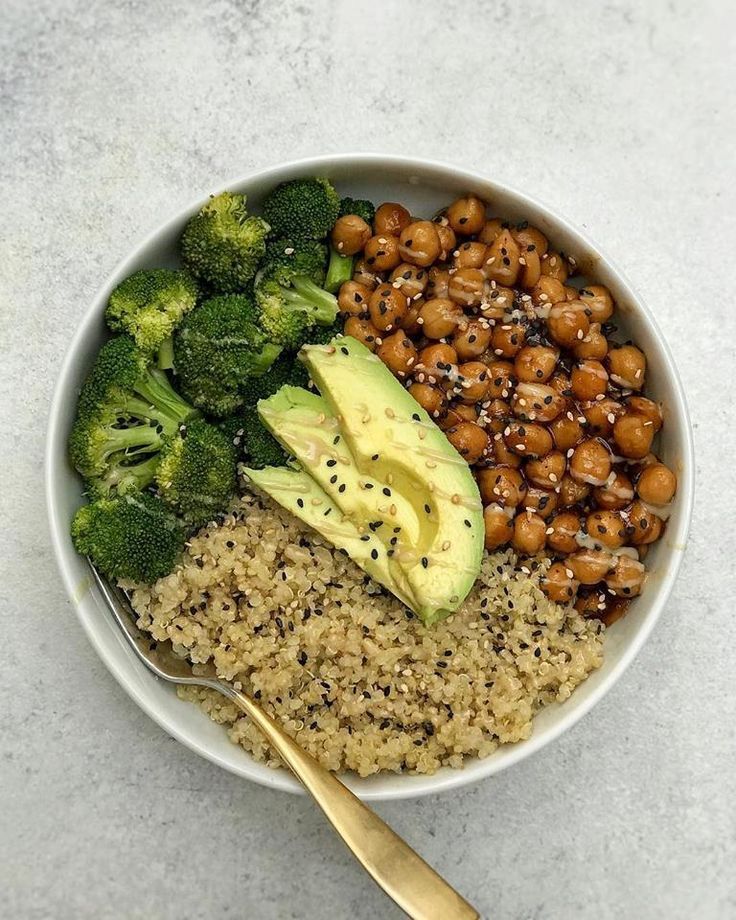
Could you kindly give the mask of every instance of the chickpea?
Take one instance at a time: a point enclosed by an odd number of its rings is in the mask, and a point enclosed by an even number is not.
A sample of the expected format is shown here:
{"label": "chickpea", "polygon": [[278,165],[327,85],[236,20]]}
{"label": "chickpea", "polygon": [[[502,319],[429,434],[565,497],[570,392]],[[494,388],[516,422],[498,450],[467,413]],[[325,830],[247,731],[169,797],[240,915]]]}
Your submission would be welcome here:
{"label": "chickpea", "polygon": [[378,272],[374,270],[373,266],[368,265],[367,261],[364,257],[356,261],[353,272],[352,280],[366,287],[371,291],[379,284],[383,282]]}
{"label": "chickpea", "polygon": [[542,578],[540,586],[545,595],[553,602],[563,604],[571,602],[577,591],[579,583],[568,575],[569,569],[563,562],[554,562]]}
{"label": "chickpea", "polygon": [[634,413],[627,413],[617,419],[613,428],[613,438],[617,448],[624,457],[635,459],[641,459],[647,456],[650,450],[654,436],[654,427],[645,417]]}
{"label": "chickpea", "polygon": [[567,466],[565,455],[558,451],[552,450],[542,458],[530,459],[524,469],[527,479],[536,486],[547,489],[554,489],[562,480]]}
{"label": "chickpea", "polygon": [[565,411],[569,411],[573,403],[571,399],[572,395],[571,380],[563,370],[558,370],[553,375],[548,382],[548,386],[552,388],[555,392],[565,400]]}
{"label": "chickpea", "polygon": [[409,305],[406,313],[400,323],[401,328],[410,336],[419,336],[421,332],[421,326],[419,320],[425,301],[421,299],[409,299],[408,303]]}
{"label": "chickpea", "polygon": [[420,220],[411,223],[402,230],[399,240],[399,254],[404,261],[423,267],[429,267],[439,257],[441,249],[440,239],[437,230],[437,225],[430,221]]}
{"label": "chickpea", "polygon": [[404,378],[412,373],[418,357],[417,351],[413,343],[407,336],[402,329],[383,339],[376,353],[383,363],[399,378]]}
{"label": "chickpea", "polygon": [[455,250],[457,243],[456,235],[452,228],[445,222],[439,221],[434,221],[440,243],[440,249],[439,260],[444,261],[448,259],[451,253]]}
{"label": "chickpea", "polygon": [[415,382],[409,387],[408,392],[431,417],[436,420],[446,413],[447,409],[447,404],[445,395],[442,390],[434,386],[424,383]]}
{"label": "chickpea", "polygon": [[504,440],[502,434],[498,433],[494,435],[492,442],[492,454],[495,463],[499,465],[510,466],[514,468],[520,468],[522,464],[522,457],[510,449],[509,449]]}
{"label": "chickpea", "polygon": [[433,265],[428,271],[428,282],[426,292],[427,299],[436,298],[446,299],[449,295],[449,282],[451,277],[446,269],[439,268]]}
{"label": "chickpea", "polygon": [[591,359],[579,361],[573,368],[571,374],[571,388],[576,399],[585,401],[594,400],[605,395],[608,382],[608,375],[604,367],[599,361]]}
{"label": "chickpea", "polygon": [[608,350],[608,341],[601,331],[599,325],[594,323],[590,325],[589,331],[586,336],[573,347],[573,352],[576,358],[580,360],[589,359],[600,361],[606,357]]}
{"label": "chickpea", "polygon": [[545,255],[548,249],[548,241],[545,235],[539,229],[532,226],[523,226],[522,223],[512,234],[519,245],[523,249],[533,246],[540,258]]}
{"label": "chickpea", "polygon": [[663,523],[661,519],[651,511],[642,501],[637,499],[632,504],[628,510],[624,512],[633,531],[630,536],[630,542],[635,545],[649,544],[658,540],[662,533]]}
{"label": "chickpea", "polygon": [[[578,289],[572,286],[568,285],[565,288],[565,297],[566,301],[571,302],[577,300],[579,293]],[[590,316],[589,315],[586,310],[586,315]]]}
{"label": "chickpea", "polygon": [[599,487],[605,483],[611,471],[612,460],[608,447],[601,441],[597,439],[586,439],[576,446],[570,459],[570,475],[575,481]]}
{"label": "chickpea", "polygon": [[456,414],[459,421],[469,421],[477,423],[479,418],[479,413],[475,404],[467,403],[457,402],[452,405],[452,411]]}
{"label": "chickpea", "polygon": [[532,300],[535,305],[552,305],[566,300],[564,284],[548,275],[542,274],[539,280],[531,292]]}
{"label": "chickpea", "polygon": [[480,269],[484,263],[487,245],[479,241],[466,241],[459,246],[454,254],[453,263],[453,267],[458,268],[467,268]]}
{"label": "chickpea", "polygon": [[548,331],[552,339],[563,347],[572,348],[588,334],[590,324],[584,308],[579,301],[557,303],[552,306],[547,322]]}
{"label": "chickpea", "polygon": [[552,438],[548,430],[540,424],[525,422],[511,421],[504,431],[504,439],[508,448],[521,456],[537,458],[545,456],[552,448]]}
{"label": "chickpea", "polygon": [[487,246],[494,242],[495,240],[502,231],[509,228],[509,224],[499,218],[494,218],[485,222],[478,235],[478,241],[483,243]]}
{"label": "chickpea", "polygon": [[536,511],[542,518],[546,519],[556,512],[558,504],[558,496],[556,492],[538,488],[535,486],[528,486],[527,493],[524,503],[524,508]]}
{"label": "chickpea", "polygon": [[507,311],[508,313],[514,308],[515,296],[513,289],[497,285],[495,282],[491,282],[490,291],[488,291],[486,299],[481,303],[479,309],[483,316],[488,319],[501,319]]}
{"label": "chickpea", "polygon": [[567,281],[568,275],[568,271],[567,264],[560,254],[550,249],[542,260],[541,271],[542,275],[549,276],[559,281],[563,284]]}
{"label": "chickpea", "polygon": [[567,473],[563,478],[558,488],[559,504],[560,508],[566,508],[582,502],[586,500],[591,491],[590,486],[574,479]]}
{"label": "chickpea", "polygon": [[492,331],[487,321],[480,319],[469,319],[463,327],[456,330],[453,337],[452,343],[457,352],[458,356],[461,360],[476,358],[485,353],[491,343]]}
{"label": "chickpea", "polygon": [[[444,379],[456,370],[457,360],[457,354],[452,346],[445,344],[435,344],[424,347],[419,353],[417,365],[418,371],[417,378],[418,382],[427,382],[431,384]],[[426,380],[421,379],[426,376]]]}
{"label": "chickpea", "polygon": [[486,222],[486,206],[478,197],[470,195],[456,199],[447,209],[446,216],[450,226],[457,234],[466,236],[475,235],[482,230]]}
{"label": "chickpea", "polygon": [[433,298],[425,302],[420,314],[419,321],[425,336],[431,339],[440,339],[454,334],[458,328],[464,324],[464,314],[462,308],[452,300],[441,298]]}
{"label": "chickpea", "polygon": [[514,358],[524,345],[526,333],[524,327],[517,323],[504,323],[493,328],[492,339],[492,348],[495,355],[506,358]]}
{"label": "chickpea", "polygon": [[581,441],[586,436],[582,425],[576,416],[571,412],[559,416],[550,424],[550,429],[554,442],[556,448],[564,452],[568,451]]}
{"label": "chickpea", "polygon": [[407,312],[408,306],[406,297],[397,289],[390,285],[383,284],[375,289],[372,293],[369,300],[369,312],[371,320],[378,330],[385,331],[390,331],[399,325]]}
{"label": "chickpea", "polygon": [[634,500],[634,488],[628,476],[622,472],[615,471],[613,480],[610,475],[605,485],[594,488],[594,500],[600,508],[608,510],[621,510]]}
{"label": "chickpea", "polygon": [[517,469],[506,466],[492,466],[481,470],[476,474],[482,500],[486,504],[494,502],[506,507],[514,508],[523,503],[527,493],[527,484],[521,472]]}
{"label": "chickpea", "polygon": [[559,351],[551,347],[539,345],[524,345],[515,356],[514,365],[516,376],[520,382],[545,383],[552,375],[556,367],[559,356]]}
{"label": "chickpea", "polygon": [[579,290],[578,295],[580,299],[590,311],[590,317],[592,322],[599,323],[603,323],[610,319],[614,311],[614,305],[612,297],[608,289],[601,285],[587,285],[586,287]]}
{"label": "chickpea", "polygon": [[626,597],[633,597],[639,594],[643,585],[646,573],[645,567],[641,562],[626,555],[619,555],[616,560],[613,568],[606,577],[606,584],[617,596]]}
{"label": "chickpea", "polygon": [[369,319],[352,316],[347,319],[344,328],[344,333],[356,339],[362,343],[372,351],[375,351],[381,333],[373,324]]}
{"label": "chickpea", "polygon": [[332,242],[336,250],[342,255],[351,256],[361,251],[372,235],[371,227],[360,216],[349,214],[338,218],[332,230],[331,235]]}
{"label": "chickpea", "polygon": [[493,399],[508,399],[512,391],[515,384],[514,371],[514,367],[510,362],[499,360],[495,360],[488,363],[490,386],[489,384],[488,396]]}
{"label": "chickpea", "polygon": [[490,384],[488,367],[480,361],[462,363],[458,369],[457,394],[463,403],[476,403],[486,398]]}
{"label": "chickpea", "polygon": [[600,400],[595,400],[581,404],[582,411],[588,424],[588,430],[590,434],[606,438],[611,436],[616,419],[624,414],[626,408],[614,399],[606,397]]}
{"label": "chickpea", "polygon": [[396,237],[384,234],[377,234],[370,238],[364,246],[364,257],[368,267],[378,272],[389,271],[393,269],[401,262],[400,247]]}
{"label": "chickpea", "polygon": [[657,506],[668,505],[672,500],[676,490],[677,482],[675,474],[664,464],[660,462],[646,467],[642,472],[637,482],[636,490],[641,499],[646,503]]}
{"label": "chickpea", "polygon": [[591,618],[602,619],[602,614],[606,610],[608,598],[605,592],[597,589],[592,591],[580,592],[574,605],[576,610],[583,616],[587,618]]}
{"label": "chickpea", "polygon": [[623,520],[617,512],[610,510],[598,510],[589,514],[586,521],[587,532],[592,539],[603,548],[616,549],[624,544],[626,537],[626,528]]}
{"label": "chickpea", "polygon": [[541,276],[541,262],[540,257],[533,244],[525,245],[520,245],[521,252],[519,262],[521,267],[518,282],[521,287],[527,290],[532,290],[537,284]]}
{"label": "chickpea", "polygon": [[608,369],[612,381],[622,387],[634,390],[640,390],[644,386],[646,367],[646,358],[642,351],[633,345],[622,345],[610,349],[607,358]]}
{"label": "chickpea", "polygon": [[489,438],[485,431],[478,425],[469,421],[464,421],[446,432],[449,441],[468,464],[474,464],[482,457],[489,445]]}
{"label": "chickpea", "polygon": [[338,295],[338,306],[341,313],[345,316],[366,316],[368,312],[368,301],[372,292],[364,285],[354,281],[346,281],[341,286]]}
{"label": "chickpea", "polygon": [[380,205],[376,210],[374,218],[374,230],[376,234],[398,236],[401,232],[411,221],[411,217],[409,211],[400,204],[392,202],[387,202]]}
{"label": "chickpea", "polygon": [[578,515],[570,511],[563,511],[554,515],[546,530],[546,541],[549,547],[556,553],[567,555],[577,551],[579,547],[576,537],[581,528],[582,521]]}
{"label": "chickpea", "polygon": [[661,407],[656,403],[650,399],[640,396],[630,396],[626,401],[626,407],[631,411],[643,416],[652,423],[652,426],[655,433],[661,429],[663,422]]}
{"label": "chickpea", "polygon": [[565,404],[564,398],[558,395],[553,388],[544,384],[530,383],[518,383],[512,399],[512,406],[515,416],[532,421],[549,422],[556,418],[563,411]]}
{"label": "chickpea", "polygon": [[572,571],[575,578],[583,585],[594,585],[604,579],[614,564],[615,558],[609,552],[602,550],[580,549],[565,559],[568,568]]}
{"label": "chickpea", "polygon": [[521,253],[518,245],[508,230],[503,230],[489,246],[487,252],[483,270],[488,279],[504,286],[511,286],[516,283],[521,266],[519,261]]}
{"label": "chickpea", "polygon": [[492,551],[507,543],[512,539],[514,531],[513,524],[503,509],[497,505],[491,504],[484,509],[485,545],[486,550]]}
{"label": "chickpea", "polygon": [[412,265],[410,263],[402,262],[392,270],[389,279],[394,287],[396,287],[406,298],[414,298],[424,293],[427,287],[429,278],[427,269]]}
{"label": "chickpea", "polygon": [[522,511],[514,517],[512,544],[517,552],[532,555],[538,553],[545,546],[545,535],[546,527],[545,522],[540,516],[533,512]]}
{"label": "chickpea", "polygon": [[[511,413],[511,407],[508,402],[501,399],[492,399],[484,402],[483,405],[485,414],[488,419],[499,421],[507,419]],[[505,426],[501,425],[501,429]]]}
{"label": "chickpea", "polygon": [[476,307],[486,300],[490,291],[487,280],[481,270],[470,268],[459,268],[450,274],[448,288],[449,297],[463,307]]}

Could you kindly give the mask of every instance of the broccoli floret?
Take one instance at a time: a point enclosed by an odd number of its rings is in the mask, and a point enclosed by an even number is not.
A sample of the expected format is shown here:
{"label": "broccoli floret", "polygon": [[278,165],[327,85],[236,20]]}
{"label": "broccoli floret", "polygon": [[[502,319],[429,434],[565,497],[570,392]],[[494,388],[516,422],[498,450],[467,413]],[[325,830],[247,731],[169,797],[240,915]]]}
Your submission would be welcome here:
{"label": "broccoli floret", "polygon": [[166,507],[161,499],[148,493],[136,493],[100,499],[79,509],[72,520],[71,532],[75,547],[80,554],[89,556],[96,567],[105,575],[114,579],[121,578],[150,583],[172,571],[184,544],[184,532],[178,520]]}
{"label": "broccoli floret", "polygon": [[[337,336],[343,335],[343,324],[341,319],[339,319],[330,326],[315,326],[309,333],[308,337],[302,344],[309,344],[322,345],[330,343]],[[305,383],[297,382],[292,385],[301,386],[305,386]],[[285,382],[292,383],[292,381],[286,381]]]}
{"label": "broccoli floret", "polygon": [[250,296],[243,294],[215,297],[198,306],[185,319],[174,335],[175,365],[183,392],[196,406],[217,417],[224,417],[236,411],[243,403],[241,388],[249,377],[257,377],[265,373],[280,353],[281,347],[269,340],[267,334],[254,323],[258,313]]}
{"label": "broccoli floret", "polygon": [[247,457],[249,466],[259,469],[269,466],[282,466],[288,461],[288,456],[278,442],[265,427],[261,421],[255,408],[247,408],[242,414],[242,436],[244,452]]}
{"label": "broccoli floret", "polygon": [[338,216],[340,200],[337,193],[329,181],[323,178],[304,178],[285,182],[277,186],[266,198],[263,205],[264,216],[275,236],[295,237],[317,239],[324,239],[330,231]]}
{"label": "broccoli floret", "polygon": [[265,243],[269,228],[265,221],[258,217],[247,215],[245,195],[224,192],[219,195],[212,197],[188,223],[181,238],[181,252],[186,267],[198,279],[209,285],[213,290],[226,293],[242,290],[255,275],[259,261],[264,257]]}
{"label": "broccoli floret", "polygon": [[192,421],[164,443],[155,477],[163,501],[189,525],[198,526],[205,523],[224,510],[235,491],[236,485],[236,454],[233,444],[226,434],[218,428],[200,419]]}
{"label": "broccoli floret", "polygon": [[261,266],[261,272],[280,283],[289,285],[293,275],[303,275],[321,287],[324,281],[328,254],[326,245],[316,240],[295,240],[287,238],[281,238],[267,243],[265,256]]}
{"label": "broccoli floret", "polygon": [[197,288],[193,279],[185,272],[166,269],[138,270],[114,289],[110,296],[106,314],[107,325],[113,330],[126,332],[132,336],[138,346],[144,350],[152,352],[160,348],[183,318],[195,305],[197,297]]}
{"label": "broccoli floret", "polygon": [[341,199],[339,209],[339,216],[354,214],[360,217],[371,226],[375,215],[375,207],[369,200],[363,199],[354,199],[350,197],[345,197]]}
{"label": "broccoli floret", "polygon": [[[265,399],[286,384],[303,387],[308,385],[309,377],[306,367],[291,354],[283,352],[270,368],[268,374],[258,378],[249,378],[244,384],[242,390],[245,407],[254,407],[259,399]],[[334,336],[334,331],[329,334]],[[242,428],[242,419],[238,419],[241,423]],[[322,332],[322,326],[318,330]],[[314,336],[310,335],[310,340]]]}

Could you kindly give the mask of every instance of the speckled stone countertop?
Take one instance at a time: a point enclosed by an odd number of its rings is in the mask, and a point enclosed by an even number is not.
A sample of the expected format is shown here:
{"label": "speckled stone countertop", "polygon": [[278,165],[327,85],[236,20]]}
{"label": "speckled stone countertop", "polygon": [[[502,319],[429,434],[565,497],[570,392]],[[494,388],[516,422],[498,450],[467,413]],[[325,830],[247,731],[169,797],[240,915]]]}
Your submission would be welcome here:
{"label": "speckled stone countertop", "polygon": [[435,2],[316,2],[3,0],[0,6],[0,413],[3,668],[0,687],[0,914],[15,918],[254,918],[395,918],[399,913],[359,870],[309,801],[265,790],[220,771],[167,736],[129,700],[89,647],[64,593],[47,537],[42,480],[44,431],[52,387],[70,337],[101,280],[138,239],[196,195],[253,168],[301,155],[350,150],[419,154],[457,162],[528,190],[581,225],[623,266],[657,315],[684,377],[695,424],[698,492],[690,547],[668,609],[635,664],[596,710],[545,751],[483,784],[423,800],[380,805],[376,808],[491,919],[727,918],[736,916],[736,694],[734,690],[734,371],[736,332],[732,261],[736,241],[734,76],[736,7],[721,0]]}

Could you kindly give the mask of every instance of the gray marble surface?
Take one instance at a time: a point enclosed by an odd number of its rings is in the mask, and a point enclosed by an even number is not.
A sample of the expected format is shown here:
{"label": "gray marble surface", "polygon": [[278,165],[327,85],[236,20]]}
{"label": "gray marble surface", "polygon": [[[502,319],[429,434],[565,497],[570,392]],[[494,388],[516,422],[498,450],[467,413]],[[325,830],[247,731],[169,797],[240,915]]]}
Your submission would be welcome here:
{"label": "gray marble surface", "polygon": [[61,587],[46,535],[41,456],[49,399],[64,350],[99,281],[146,231],[204,190],[256,167],[300,155],[353,149],[424,154],[480,169],[536,194],[584,227],[624,266],[656,313],[684,375],[696,427],[698,492],[692,539],[672,601],[647,647],[614,691],[571,732],[534,758],[490,781],[436,798],[378,806],[378,810],[490,918],[723,918],[736,916],[736,694],[734,690],[734,359],[733,251],[736,246],[733,95],[736,13],[726,0],[443,2],[144,2],[84,3],[79,0],[0,0],[0,363],[2,559],[0,618],[5,639],[0,700],[0,915],[16,918],[373,918],[398,913],[359,871],[308,801],[266,791],[220,771],[167,737],[124,695],[87,644]]}

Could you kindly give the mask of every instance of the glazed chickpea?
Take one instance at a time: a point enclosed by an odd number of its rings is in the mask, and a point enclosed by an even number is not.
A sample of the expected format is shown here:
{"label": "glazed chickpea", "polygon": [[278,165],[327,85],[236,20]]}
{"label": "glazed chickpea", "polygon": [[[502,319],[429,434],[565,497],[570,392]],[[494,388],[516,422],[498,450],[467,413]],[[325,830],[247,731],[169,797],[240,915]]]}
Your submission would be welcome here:
{"label": "glazed chickpea", "polygon": [[533,510],[543,518],[546,519],[556,512],[558,504],[558,494],[554,491],[550,491],[533,486],[528,486],[526,498],[524,500],[524,509]]}
{"label": "glazed chickpea", "polygon": [[[579,299],[579,293],[578,289],[570,285],[565,285],[565,297],[566,301],[571,302]],[[586,310],[586,315],[590,317],[588,312]]]}
{"label": "glazed chickpea", "polygon": [[641,459],[647,456],[650,450],[654,436],[654,426],[643,416],[633,413],[626,413],[617,419],[613,427],[613,438],[619,452],[625,457],[633,459]]}
{"label": "glazed chickpea", "polygon": [[640,498],[648,504],[659,506],[668,505],[672,500],[676,490],[677,482],[675,474],[664,464],[660,462],[646,467],[640,475],[636,485],[636,490]]}
{"label": "glazed chickpea", "polygon": [[371,266],[364,257],[356,261],[353,272],[352,280],[366,287],[371,291],[379,284],[383,282],[378,272]]}
{"label": "glazed chickpea", "polygon": [[390,271],[396,267],[402,260],[399,250],[399,244],[397,238],[389,235],[379,234],[370,238],[364,246],[364,257],[368,267],[378,272]]}
{"label": "glazed chickpea", "polygon": [[381,333],[373,324],[369,319],[352,316],[346,320],[344,327],[344,333],[356,339],[362,343],[372,351],[375,351]]}
{"label": "glazed chickpea", "polygon": [[641,562],[626,555],[619,555],[616,560],[614,567],[606,576],[606,585],[619,597],[633,597],[639,594],[643,585],[646,573],[645,567]]}
{"label": "glazed chickpea", "polygon": [[[457,354],[452,346],[445,344],[435,344],[424,347],[419,353],[417,365],[418,372],[417,377],[418,382],[427,382],[431,384],[444,379],[456,370],[457,362]],[[426,380],[421,379],[426,376]]]}
{"label": "glazed chickpea", "polygon": [[550,600],[556,603],[563,604],[571,602],[577,591],[579,583],[568,575],[569,569],[563,562],[554,562],[542,579],[540,585],[541,589]]}
{"label": "glazed chickpea", "polygon": [[492,551],[509,542],[512,538],[514,531],[513,524],[503,509],[497,505],[492,504],[484,508],[485,546],[487,550]]}
{"label": "glazed chickpea", "polygon": [[502,231],[509,228],[509,224],[499,218],[493,218],[485,222],[478,235],[478,240],[487,246],[494,242],[495,240]]}
{"label": "glazed chickpea", "polygon": [[508,448],[521,456],[537,458],[545,456],[552,448],[552,438],[548,430],[540,424],[525,422],[511,421],[504,431],[504,439]]}
{"label": "glazed chickpea", "polygon": [[579,547],[576,537],[581,528],[581,518],[573,512],[567,511],[562,511],[553,516],[546,530],[546,543],[556,553],[567,555],[577,551]]}
{"label": "glazed chickpea", "polygon": [[521,266],[518,281],[519,285],[526,290],[532,290],[537,284],[541,276],[541,262],[540,257],[533,244],[525,245],[519,244],[521,251],[519,262]]}
{"label": "glazed chickpea", "polygon": [[573,347],[573,353],[578,360],[592,359],[599,361],[603,360],[606,356],[608,351],[608,341],[601,331],[598,324],[591,324],[589,331],[586,336]]}
{"label": "glazed chickpea", "polygon": [[626,407],[633,412],[643,416],[652,423],[652,426],[655,433],[661,429],[663,422],[661,407],[656,403],[650,399],[640,396],[630,396],[626,401]]}
{"label": "glazed chickpea", "polygon": [[556,343],[564,347],[572,348],[588,334],[590,324],[584,308],[580,301],[564,302],[553,304],[547,321],[548,333]]}
{"label": "glazed chickpea", "polygon": [[486,223],[485,204],[478,198],[474,196],[465,196],[455,200],[447,209],[446,216],[450,226],[457,234],[467,236],[474,235],[480,232]]}
{"label": "glazed chickpea", "polygon": [[501,433],[498,433],[493,435],[492,444],[492,453],[494,462],[498,465],[510,466],[514,468],[520,468],[522,464],[522,457],[517,453],[509,449]]}
{"label": "glazed chickpea", "polygon": [[625,411],[625,407],[612,398],[604,397],[603,399],[582,403],[581,408],[588,425],[587,429],[589,434],[607,438],[611,436],[616,419],[623,415]]}
{"label": "glazed chickpea", "polygon": [[514,508],[523,503],[527,493],[527,484],[521,472],[517,469],[506,466],[491,466],[479,471],[476,476],[482,500],[486,504],[494,502],[506,507]]}
{"label": "glazed chickpea", "polygon": [[548,241],[545,235],[539,229],[532,226],[523,226],[523,224],[511,232],[522,250],[527,249],[531,245],[541,258],[546,254],[548,249]]}
{"label": "glazed chickpea", "polygon": [[[483,404],[484,413],[487,418],[496,421],[506,420],[511,414],[511,407],[506,401],[499,399],[494,399],[490,400],[486,400]],[[505,426],[501,425],[501,429]]]}
{"label": "glazed chickpea", "polygon": [[369,310],[370,318],[376,328],[382,331],[391,331],[399,325],[407,312],[408,306],[406,297],[397,289],[390,285],[384,284],[376,288],[372,293],[369,300]]}
{"label": "glazed chickpea", "polygon": [[634,500],[634,488],[628,476],[620,471],[614,471],[613,479],[610,475],[605,485],[598,487],[594,490],[594,500],[600,508],[608,510],[621,510]]}
{"label": "glazed chickpea", "polygon": [[584,617],[602,619],[605,610],[607,606],[607,596],[605,592],[597,590],[580,592],[574,606],[577,611]]}
{"label": "glazed chickpea", "polygon": [[577,416],[570,412],[559,416],[551,423],[550,429],[554,442],[556,448],[561,451],[566,452],[572,448],[582,440],[585,436],[585,431]]}
{"label": "glazed chickpea", "polygon": [[524,327],[517,323],[505,323],[501,325],[496,325],[493,329],[491,345],[494,354],[499,357],[510,358],[514,358],[524,345],[525,337],[526,333]]}
{"label": "glazed chickpea", "polygon": [[515,415],[530,421],[549,422],[556,418],[563,411],[565,404],[564,398],[558,395],[553,388],[544,384],[530,383],[518,383],[512,399],[512,407]]}
{"label": "glazed chickpea", "polygon": [[452,405],[453,411],[456,415],[459,421],[469,421],[478,423],[479,417],[479,413],[475,404],[467,403],[457,402]]}
{"label": "glazed chickpea", "polygon": [[440,253],[438,257],[440,261],[446,261],[455,250],[457,241],[454,230],[446,223],[441,221],[434,221],[440,243]]}
{"label": "glazed chickpea", "polygon": [[649,544],[658,540],[661,535],[663,527],[663,521],[649,509],[642,501],[636,499],[625,514],[632,530],[629,539],[632,544],[637,545]]}
{"label": "glazed chickpea", "polygon": [[540,516],[533,512],[522,511],[514,517],[512,544],[517,552],[532,555],[538,553],[545,546],[545,535],[546,527],[545,522]]}
{"label": "glazed chickpea", "polygon": [[615,558],[609,552],[602,550],[580,549],[565,559],[566,566],[572,571],[575,578],[583,585],[594,585],[604,579],[614,564]]}
{"label": "glazed chickpea", "polygon": [[566,400],[565,411],[569,411],[573,404],[572,397],[571,381],[569,376],[562,370],[557,370],[550,379],[547,385],[553,389],[559,396]]}
{"label": "glazed chickpea", "polygon": [[612,381],[618,385],[628,389],[639,390],[644,386],[646,367],[646,358],[642,351],[633,345],[624,345],[611,348],[608,353],[607,360],[609,373]]}
{"label": "glazed chickpea", "polygon": [[387,202],[380,205],[376,210],[374,218],[374,230],[376,234],[398,236],[401,232],[411,221],[411,217],[409,211],[400,204],[392,202]]}
{"label": "glazed chickpea", "polygon": [[481,270],[472,268],[459,268],[449,275],[448,294],[451,299],[465,308],[478,306],[487,299],[490,292],[486,278]]}
{"label": "glazed chickpea", "polygon": [[427,269],[416,266],[403,262],[394,268],[389,277],[390,282],[407,298],[414,298],[424,294],[427,287],[429,278]]}
{"label": "glazed chickpea", "polygon": [[566,300],[564,284],[556,279],[548,275],[542,274],[539,280],[531,292],[533,303],[538,306],[545,305],[552,305]]}
{"label": "glazed chickpea", "polygon": [[571,374],[571,388],[576,399],[585,401],[594,400],[599,396],[603,396],[606,392],[608,381],[608,375],[604,367],[598,360],[587,359],[578,362],[573,368]]}
{"label": "glazed chickpea", "polygon": [[580,299],[590,311],[590,317],[592,322],[599,323],[603,323],[610,319],[614,311],[614,305],[612,297],[608,289],[601,285],[589,285],[579,290],[578,295]]}
{"label": "glazed chickpea", "polygon": [[436,224],[430,221],[419,220],[411,223],[403,229],[400,236],[398,249],[401,259],[412,264],[424,267],[430,266],[440,256],[441,246]]}
{"label": "glazed chickpea", "polygon": [[524,469],[527,479],[536,486],[549,490],[557,487],[562,480],[567,466],[565,455],[558,451],[552,450],[543,457],[529,460]]}
{"label": "glazed chickpea", "polygon": [[492,331],[487,321],[480,319],[469,319],[463,327],[457,329],[453,337],[452,343],[457,352],[459,359],[464,360],[476,358],[485,353],[491,343]]}
{"label": "glazed chickpea", "polygon": [[490,384],[488,368],[485,364],[479,361],[462,363],[458,368],[457,394],[460,400],[465,403],[475,403],[483,400],[487,396]]}
{"label": "glazed chickpea", "polygon": [[563,284],[567,281],[568,275],[567,263],[557,251],[549,250],[542,259],[541,270],[542,275],[551,277],[559,281]]}
{"label": "glazed chickpea", "polygon": [[446,432],[448,439],[462,457],[471,465],[477,462],[488,448],[489,443],[488,434],[478,425],[469,421],[464,421]]}
{"label": "glazed chickpea", "polygon": [[338,218],[332,230],[331,235],[332,242],[336,250],[342,255],[351,256],[361,251],[372,235],[371,227],[359,216],[353,214],[349,214]]}
{"label": "glazed chickpea", "polygon": [[366,316],[368,312],[368,301],[372,292],[364,285],[354,281],[347,281],[341,285],[338,296],[338,306],[340,311],[343,316]]}
{"label": "glazed chickpea", "polygon": [[570,459],[570,475],[575,481],[594,486],[600,486],[605,483],[611,471],[612,460],[608,447],[601,441],[597,439],[586,439],[576,446]]}
{"label": "glazed chickpea", "polygon": [[479,241],[466,241],[459,245],[454,254],[453,263],[453,267],[458,268],[469,268],[480,269],[484,263],[487,245]]}
{"label": "glazed chickpea", "polygon": [[418,356],[416,348],[404,331],[400,329],[391,335],[383,339],[376,352],[381,361],[399,378],[404,378],[413,372]]}
{"label": "glazed chickpea", "polygon": [[409,387],[408,392],[427,413],[435,420],[439,419],[447,410],[446,398],[444,392],[438,388],[425,383],[421,383],[415,382]]}
{"label": "glazed chickpea", "polygon": [[585,501],[590,493],[591,487],[585,483],[575,480],[567,473],[563,478],[558,488],[559,504],[560,508],[566,508]]}
{"label": "glazed chickpea", "polygon": [[610,510],[598,510],[589,514],[586,521],[588,535],[603,548],[616,549],[624,544],[626,537],[626,527],[622,518],[617,512]]}
{"label": "glazed chickpea", "polygon": [[521,382],[545,383],[552,375],[556,367],[559,356],[559,351],[551,347],[539,345],[524,345],[515,356],[514,365],[516,377]]}
{"label": "glazed chickpea", "polygon": [[448,270],[432,266],[428,271],[428,282],[426,292],[427,299],[437,298],[446,299],[449,294],[449,286],[450,276]]}
{"label": "glazed chickpea", "polygon": [[497,320],[502,319],[505,313],[510,311],[514,308],[515,294],[513,289],[497,285],[495,282],[491,282],[490,289],[487,293],[486,299],[481,303],[479,308],[484,318]]}
{"label": "glazed chickpea", "polygon": [[424,335],[431,339],[440,339],[454,334],[459,327],[461,328],[464,322],[464,314],[462,308],[452,300],[441,298],[433,298],[425,302],[420,314],[419,321]]}
{"label": "glazed chickpea", "polygon": [[490,383],[488,393],[489,397],[493,399],[503,399],[505,400],[509,398],[515,384],[514,371],[514,367],[510,362],[499,360],[493,360],[488,365]]}
{"label": "glazed chickpea", "polygon": [[504,286],[513,286],[517,281],[521,266],[519,261],[521,253],[518,245],[508,230],[503,230],[493,242],[489,245],[483,267],[483,271],[488,279]]}

